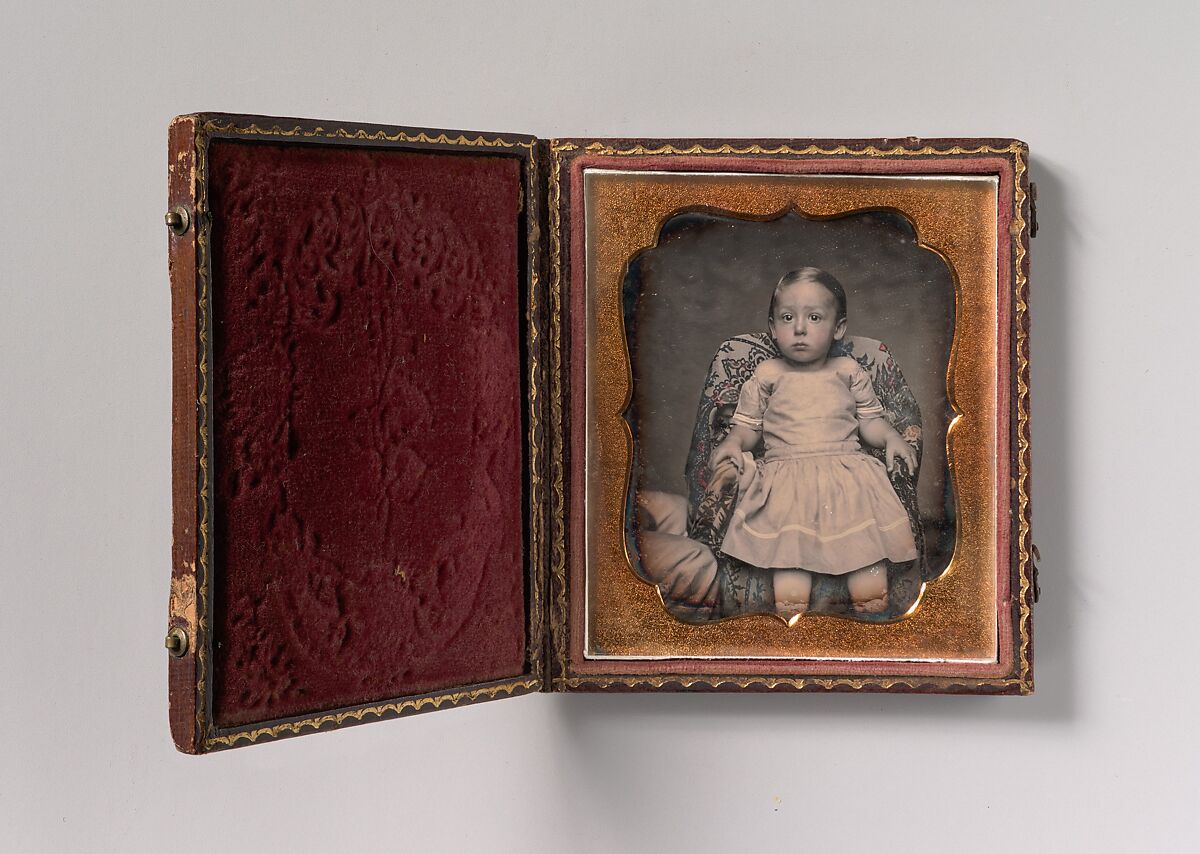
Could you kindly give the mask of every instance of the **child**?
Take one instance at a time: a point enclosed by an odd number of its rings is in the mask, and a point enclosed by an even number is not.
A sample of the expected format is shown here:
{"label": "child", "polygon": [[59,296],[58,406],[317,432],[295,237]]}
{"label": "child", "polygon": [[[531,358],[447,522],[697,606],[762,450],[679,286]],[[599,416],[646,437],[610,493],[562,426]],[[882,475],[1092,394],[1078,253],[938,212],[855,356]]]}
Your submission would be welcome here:
{"label": "child", "polygon": [[[813,572],[846,576],[850,597],[859,613],[880,613],[887,608],[887,562],[915,561],[917,554],[907,514],[885,474],[901,463],[916,472],[916,454],[890,424],[864,370],[851,357],[830,357],[831,346],[845,335],[847,314],[845,290],[831,274],[810,266],[785,274],[774,289],[769,314],[769,330],[782,356],[762,362],[743,386],[730,432],[711,454],[711,469],[732,465],[741,470],[737,501],[721,547],[724,553],[756,567],[773,569],[776,611],[793,625],[808,608]],[[885,451],[886,466],[862,451],[859,439]],[[757,463],[750,452],[762,438],[767,452]]]}

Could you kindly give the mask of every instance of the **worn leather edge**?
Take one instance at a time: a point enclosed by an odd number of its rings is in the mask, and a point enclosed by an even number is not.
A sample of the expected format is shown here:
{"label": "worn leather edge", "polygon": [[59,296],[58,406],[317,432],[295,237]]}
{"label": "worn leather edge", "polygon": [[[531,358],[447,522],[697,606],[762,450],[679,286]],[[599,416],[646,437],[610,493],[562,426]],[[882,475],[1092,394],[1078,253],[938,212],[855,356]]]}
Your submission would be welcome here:
{"label": "worn leather edge", "polygon": [[191,225],[181,236],[168,229],[168,261],[171,296],[172,328],[172,521],[171,581],[167,629],[180,628],[187,634],[187,651],[180,657],[168,657],[169,726],[177,749],[188,754],[199,752],[201,736],[197,722],[197,676],[196,653],[198,646],[197,564],[198,474],[197,421],[197,326],[195,189],[196,185],[195,145],[197,121],[195,116],[181,116],[172,121],[168,130],[168,211],[182,206],[188,213]]}

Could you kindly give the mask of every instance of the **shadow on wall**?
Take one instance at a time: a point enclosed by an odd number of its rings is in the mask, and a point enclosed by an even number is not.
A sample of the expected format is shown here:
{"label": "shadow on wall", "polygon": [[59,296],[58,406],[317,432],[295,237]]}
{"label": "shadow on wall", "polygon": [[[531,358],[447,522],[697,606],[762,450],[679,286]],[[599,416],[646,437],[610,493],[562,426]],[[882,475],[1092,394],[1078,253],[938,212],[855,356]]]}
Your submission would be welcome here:
{"label": "shadow on wall", "polygon": [[845,287],[848,299],[848,334],[883,340],[891,350],[919,403],[924,424],[924,453],[917,496],[934,564],[949,560],[954,540],[954,510],[945,450],[946,431],[952,415],[946,396],[946,375],[954,329],[954,286],[951,271],[939,255],[918,245],[912,225],[898,213],[878,211],[814,221],[792,212],[765,222],[697,212],[682,213],[665,222],[657,245],[633,258],[624,283],[625,319],[634,373],[633,394],[629,415],[637,443],[637,488],[687,494],[684,473],[700,393],[716,347],[732,335],[766,330],[770,294],[783,272],[813,265],[832,273]]}

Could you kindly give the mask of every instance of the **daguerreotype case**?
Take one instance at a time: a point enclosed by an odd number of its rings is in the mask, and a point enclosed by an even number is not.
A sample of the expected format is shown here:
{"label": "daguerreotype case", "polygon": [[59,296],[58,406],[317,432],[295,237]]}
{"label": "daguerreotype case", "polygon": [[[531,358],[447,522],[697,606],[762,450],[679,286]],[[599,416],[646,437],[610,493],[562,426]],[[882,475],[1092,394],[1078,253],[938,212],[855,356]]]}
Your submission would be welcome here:
{"label": "daguerreotype case", "polygon": [[169,127],[169,248],[173,319],[173,542],[168,645],[171,731],[180,751],[201,752],[536,691],[868,691],[1021,694],[1032,691],[1032,610],[1036,583],[1030,529],[1028,250],[1035,217],[1025,143],[1010,139],[738,140],[568,139],[209,114],[178,117]]}

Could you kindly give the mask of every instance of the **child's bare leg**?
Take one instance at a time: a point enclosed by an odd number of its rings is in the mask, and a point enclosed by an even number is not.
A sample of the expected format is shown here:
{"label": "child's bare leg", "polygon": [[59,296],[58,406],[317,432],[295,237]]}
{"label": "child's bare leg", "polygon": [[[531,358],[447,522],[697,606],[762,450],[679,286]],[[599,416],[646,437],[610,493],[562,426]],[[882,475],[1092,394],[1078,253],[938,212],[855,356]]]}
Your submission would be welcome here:
{"label": "child's bare leg", "polygon": [[775,603],[776,613],[786,618],[791,626],[808,609],[812,582],[811,574],[803,570],[776,570],[773,574]]}
{"label": "child's bare leg", "polygon": [[887,571],[885,562],[880,562],[853,572],[846,577],[850,596],[853,602],[855,611],[862,613],[875,614],[884,612],[887,607]]}

